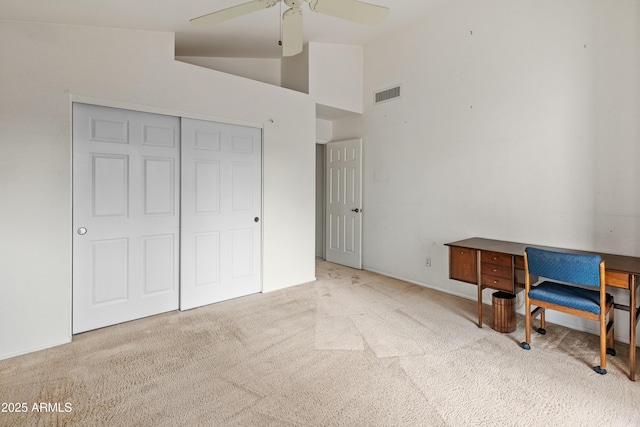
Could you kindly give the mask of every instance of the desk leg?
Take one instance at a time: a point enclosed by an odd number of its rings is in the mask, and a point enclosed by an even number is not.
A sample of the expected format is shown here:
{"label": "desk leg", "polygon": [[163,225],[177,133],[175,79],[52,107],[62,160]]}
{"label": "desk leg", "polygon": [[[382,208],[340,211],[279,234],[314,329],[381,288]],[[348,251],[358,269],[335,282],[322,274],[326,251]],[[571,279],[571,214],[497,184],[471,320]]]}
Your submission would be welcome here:
{"label": "desk leg", "polygon": [[476,270],[477,274],[477,282],[478,298],[477,296],[478,304],[478,327],[481,328],[483,327],[483,303],[482,290],[483,290],[481,282],[481,252],[479,249],[477,252],[477,266]]}
{"label": "desk leg", "polygon": [[482,288],[481,284],[478,284],[478,327],[481,328],[483,327],[483,309],[482,304],[483,306]]}
{"label": "desk leg", "polygon": [[630,301],[629,306],[630,328],[630,349],[629,353],[630,365],[630,379],[635,382],[636,354],[636,330],[638,318],[637,317],[637,303],[636,299],[637,293],[637,277],[634,275],[630,275]]}

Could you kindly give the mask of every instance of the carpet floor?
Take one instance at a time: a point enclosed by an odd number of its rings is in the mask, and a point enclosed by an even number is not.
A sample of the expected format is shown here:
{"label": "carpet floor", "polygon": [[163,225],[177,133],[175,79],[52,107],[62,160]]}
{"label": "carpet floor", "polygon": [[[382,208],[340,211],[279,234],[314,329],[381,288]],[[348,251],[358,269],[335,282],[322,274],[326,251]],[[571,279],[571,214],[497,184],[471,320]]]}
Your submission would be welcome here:
{"label": "carpet floor", "polygon": [[476,303],[369,272],[356,270],[325,262],[317,262],[317,281],[266,294],[258,294],[183,312],[171,312],[74,336],[70,344],[0,361],[1,426],[419,426],[510,426],[541,425],[584,426],[640,426],[640,383],[628,380],[628,345],[617,343],[618,356],[608,358],[608,374],[600,377],[590,367],[599,364],[598,337],[549,323],[547,336],[532,334],[532,351],[523,351],[518,343],[524,339],[524,318],[519,315],[517,331],[503,335],[491,329],[491,307],[486,306],[485,328],[476,327]]}

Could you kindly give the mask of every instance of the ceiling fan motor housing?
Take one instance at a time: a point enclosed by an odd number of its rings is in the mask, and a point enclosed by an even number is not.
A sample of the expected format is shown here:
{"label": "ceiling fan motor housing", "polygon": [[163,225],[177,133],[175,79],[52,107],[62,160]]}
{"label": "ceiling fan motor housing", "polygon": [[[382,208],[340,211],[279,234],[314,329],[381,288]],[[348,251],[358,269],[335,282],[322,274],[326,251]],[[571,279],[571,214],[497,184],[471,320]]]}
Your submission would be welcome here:
{"label": "ceiling fan motor housing", "polygon": [[304,2],[306,0],[284,0],[284,3],[288,6],[292,8],[300,8],[300,7]]}

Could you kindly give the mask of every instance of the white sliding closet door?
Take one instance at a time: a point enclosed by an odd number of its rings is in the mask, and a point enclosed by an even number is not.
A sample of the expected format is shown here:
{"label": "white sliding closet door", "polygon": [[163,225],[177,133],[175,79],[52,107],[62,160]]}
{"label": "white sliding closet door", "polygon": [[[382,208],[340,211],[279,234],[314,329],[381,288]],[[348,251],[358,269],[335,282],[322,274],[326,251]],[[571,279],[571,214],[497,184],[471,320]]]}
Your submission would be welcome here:
{"label": "white sliding closet door", "polygon": [[181,167],[182,171],[181,188],[181,267],[180,308],[184,310],[261,291],[261,184],[262,180],[261,163],[261,129],[182,118],[181,130]]}
{"label": "white sliding closet door", "polygon": [[179,305],[179,193],[179,118],[76,103],[73,110],[73,334],[177,309]]}

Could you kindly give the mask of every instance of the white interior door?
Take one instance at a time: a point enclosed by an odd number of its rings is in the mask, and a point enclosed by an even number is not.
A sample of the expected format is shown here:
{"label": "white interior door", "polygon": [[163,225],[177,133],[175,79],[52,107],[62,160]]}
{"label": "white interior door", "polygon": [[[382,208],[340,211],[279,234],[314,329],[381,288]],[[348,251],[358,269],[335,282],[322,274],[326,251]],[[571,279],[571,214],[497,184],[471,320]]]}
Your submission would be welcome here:
{"label": "white interior door", "polygon": [[179,246],[179,118],[76,103],[73,110],[73,334],[176,309],[179,304],[178,274]]}
{"label": "white interior door", "polygon": [[182,179],[181,192],[181,265],[180,308],[184,310],[261,291],[261,195],[262,191],[261,152],[261,129],[189,119],[182,119],[181,150]]}
{"label": "white interior door", "polygon": [[358,269],[362,269],[362,180],[361,176],[362,162],[362,139],[326,143],[325,151],[326,155],[325,169],[326,213],[325,217],[326,249],[325,260]]}

